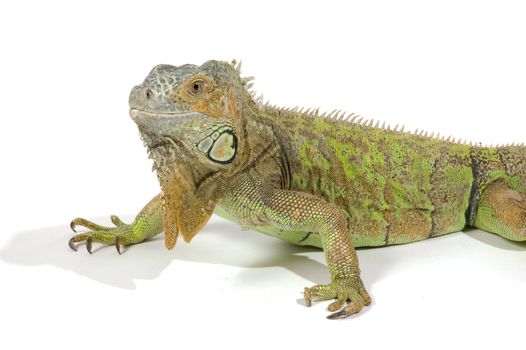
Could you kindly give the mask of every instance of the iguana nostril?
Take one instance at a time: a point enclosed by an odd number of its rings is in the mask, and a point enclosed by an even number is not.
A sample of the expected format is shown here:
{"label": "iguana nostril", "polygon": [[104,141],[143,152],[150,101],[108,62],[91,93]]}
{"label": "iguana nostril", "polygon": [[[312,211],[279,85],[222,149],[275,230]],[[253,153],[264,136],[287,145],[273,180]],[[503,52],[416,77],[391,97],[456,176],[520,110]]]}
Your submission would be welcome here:
{"label": "iguana nostril", "polygon": [[146,100],[150,100],[153,96],[153,93],[151,89],[146,89],[145,92],[145,96]]}

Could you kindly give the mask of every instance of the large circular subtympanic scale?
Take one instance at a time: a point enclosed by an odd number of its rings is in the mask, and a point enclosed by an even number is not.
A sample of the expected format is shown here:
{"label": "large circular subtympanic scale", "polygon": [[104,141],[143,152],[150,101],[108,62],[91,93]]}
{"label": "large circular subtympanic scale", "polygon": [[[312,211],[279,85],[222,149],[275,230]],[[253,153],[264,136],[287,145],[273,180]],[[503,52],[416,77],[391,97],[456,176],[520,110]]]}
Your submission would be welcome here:
{"label": "large circular subtympanic scale", "polygon": [[206,153],[207,157],[211,160],[218,163],[227,164],[233,161],[236,152],[237,146],[237,139],[235,135],[230,130],[226,130],[219,134],[218,136],[216,131],[214,137],[209,136],[202,140],[197,144],[197,148],[204,153]]}

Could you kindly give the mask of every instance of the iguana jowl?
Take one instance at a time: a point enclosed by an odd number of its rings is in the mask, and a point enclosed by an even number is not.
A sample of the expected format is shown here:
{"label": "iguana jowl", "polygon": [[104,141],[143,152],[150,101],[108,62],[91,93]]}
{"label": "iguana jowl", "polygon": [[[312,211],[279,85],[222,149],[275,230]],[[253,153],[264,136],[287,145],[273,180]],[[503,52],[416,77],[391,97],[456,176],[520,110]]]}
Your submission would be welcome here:
{"label": "iguana jowl", "polygon": [[93,242],[116,245],[120,254],[121,246],[142,242],[164,230],[166,247],[173,248],[180,233],[188,243],[214,212],[236,222],[293,243],[323,248],[331,277],[331,284],[305,288],[304,297],[308,306],[312,299],[337,299],[329,305],[330,318],[345,317],[358,312],[372,302],[361,280],[355,247],[388,245],[411,242],[456,231],[471,226],[517,241],[526,241],[526,149],[522,146],[483,147],[372,124],[356,116],[337,113],[319,115],[317,110],[282,109],[259,102],[250,90],[249,78],[242,78],[235,63],[208,61],[201,66],[191,65],[178,66],[160,65],[154,67],[143,83],[133,88],[129,97],[130,116],[136,123],[158,175],[161,193],[152,199],[129,225],[113,216],[112,221],[117,227],[104,227],[80,218],[74,219],[70,226],[83,226],[91,230],[71,237],[70,246],[76,250],[75,243],[84,241],[90,254]]}

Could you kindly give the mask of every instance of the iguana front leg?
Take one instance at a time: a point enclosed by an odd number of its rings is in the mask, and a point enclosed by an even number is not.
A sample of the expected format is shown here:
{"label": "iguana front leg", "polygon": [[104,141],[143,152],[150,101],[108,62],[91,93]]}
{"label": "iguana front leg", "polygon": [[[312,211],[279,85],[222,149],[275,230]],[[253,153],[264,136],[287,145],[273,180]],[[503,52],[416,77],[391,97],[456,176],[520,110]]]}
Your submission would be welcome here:
{"label": "iguana front leg", "polygon": [[132,223],[128,224],[124,223],[116,216],[112,215],[111,220],[117,227],[108,227],[99,225],[85,219],[79,218],[73,219],[70,226],[74,232],[77,226],[82,226],[92,230],[90,231],[77,234],[69,240],[69,245],[74,251],[78,250],[74,243],[81,242],[86,242],[86,248],[91,255],[93,242],[97,242],[107,245],[115,245],[118,252],[121,253],[121,246],[125,246],[142,242],[162,232],[163,228],[161,200],[160,195],[157,195],[141,210]]}
{"label": "iguana front leg", "polygon": [[236,221],[243,225],[253,226],[264,225],[273,225],[282,229],[310,232],[315,232],[320,235],[331,278],[331,283],[327,285],[317,285],[310,288],[305,288],[304,295],[307,307],[311,305],[311,300],[316,299],[324,300],[334,298],[338,299],[329,305],[329,311],[338,311],[329,315],[328,318],[346,317],[359,312],[366,305],[370,304],[371,300],[361,280],[358,259],[348,229],[346,216],[339,208],[323,199],[307,193],[271,188],[256,176],[248,175],[233,184],[231,189],[220,204]]}

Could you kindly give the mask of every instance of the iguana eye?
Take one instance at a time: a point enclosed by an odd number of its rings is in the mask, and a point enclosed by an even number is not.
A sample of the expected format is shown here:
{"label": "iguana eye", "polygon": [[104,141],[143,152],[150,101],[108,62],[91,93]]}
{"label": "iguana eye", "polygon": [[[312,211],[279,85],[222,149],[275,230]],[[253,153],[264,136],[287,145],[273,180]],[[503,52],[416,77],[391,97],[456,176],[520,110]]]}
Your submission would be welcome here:
{"label": "iguana eye", "polygon": [[195,96],[200,95],[204,90],[205,86],[205,82],[202,80],[194,80],[190,85],[190,93]]}

